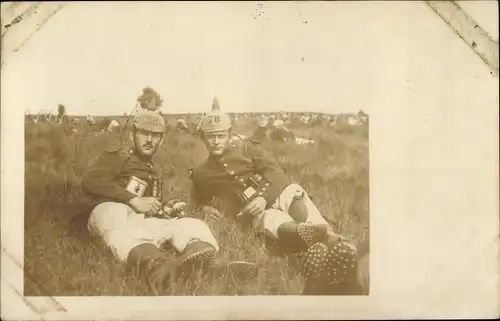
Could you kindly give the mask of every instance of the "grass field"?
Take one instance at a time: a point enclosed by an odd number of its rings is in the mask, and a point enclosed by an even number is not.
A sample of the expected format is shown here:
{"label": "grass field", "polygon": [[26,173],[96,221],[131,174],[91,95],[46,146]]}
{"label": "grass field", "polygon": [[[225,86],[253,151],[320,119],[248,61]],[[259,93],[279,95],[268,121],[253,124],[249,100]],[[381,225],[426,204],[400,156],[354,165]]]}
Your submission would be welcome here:
{"label": "grass field", "polygon": [[[81,210],[82,192],[79,186],[79,180],[86,167],[110,145],[120,140],[126,142],[125,135],[114,133],[92,134],[86,131],[71,134],[61,125],[46,123],[33,124],[27,121],[25,131],[25,280],[24,296],[47,295],[57,296],[142,295],[152,295],[140,278],[127,272],[102,245],[70,232],[70,218]],[[265,144],[266,148],[271,151],[292,179],[305,187],[324,216],[331,220],[336,231],[346,236],[358,244],[366,244],[369,239],[369,177],[368,154],[368,125],[350,126],[339,124],[334,127],[294,123],[289,126],[298,136],[316,140],[312,145],[293,145]],[[175,283],[165,295],[295,295],[300,294],[303,284],[295,269],[284,258],[267,255],[257,238],[248,233],[241,233],[229,221],[223,220],[209,223],[221,245],[221,256],[225,258],[253,260],[259,264],[260,270],[257,279],[247,283],[239,283],[226,274],[217,278],[205,277]],[[190,185],[187,170],[202,161],[207,155],[200,139],[175,131],[170,131],[154,160],[164,171],[164,193],[167,198],[176,197],[188,200]],[[253,123],[246,120],[238,120],[235,130],[246,135],[251,134]],[[174,123],[176,119],[168,119],[169,123]]]}

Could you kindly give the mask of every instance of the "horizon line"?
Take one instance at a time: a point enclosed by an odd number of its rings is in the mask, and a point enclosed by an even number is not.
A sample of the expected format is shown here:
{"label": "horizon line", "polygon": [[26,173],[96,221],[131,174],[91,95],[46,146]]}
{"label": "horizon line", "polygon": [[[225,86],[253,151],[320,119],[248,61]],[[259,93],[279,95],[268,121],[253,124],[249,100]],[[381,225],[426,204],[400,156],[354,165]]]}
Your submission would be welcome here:
{"label": "horizon line", "polygon": [[[229,111],[225,111],[225,113],[230,114],[277,114],[281,113],[296,114],[311,114],[334,115],[355,115],[362,111],[366,115],[370,114],[362,110],[360,110],[356,112],[329,112],[307,111],[247,111],[239,112]],[[70,113],[66,113],[63,115],[73,117],[85,117],[89,116],[100,117],[127,117],[132,115],[132,113],[116,114],[113,113],[109,114],[82,114],[76,113],[74,114]],[[207,112],[205,111],[201,112],[187,112],[167,113],[160,111],[162,115],[173,115],[171,116],[180,115],[201,115]],[[43,114],[47,115],[47,113],[27,113],[26,111],[25,116]],[[50,112],[49,115],[57,116],[57,113]]]}

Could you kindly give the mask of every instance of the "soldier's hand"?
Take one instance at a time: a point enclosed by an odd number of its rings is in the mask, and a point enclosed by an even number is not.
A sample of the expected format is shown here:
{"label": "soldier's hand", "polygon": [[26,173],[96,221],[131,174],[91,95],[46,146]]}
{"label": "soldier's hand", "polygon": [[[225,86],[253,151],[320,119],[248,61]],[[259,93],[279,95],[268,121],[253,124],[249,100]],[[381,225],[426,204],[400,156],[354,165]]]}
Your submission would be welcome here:
{"label": "soldier's hand", "polygon": [[253,216],[259,215],[263,213],[266,207],[267,203],[267,202],[262,196],[258,196],[249,202],[244,209],[243,212]]}
{"label": "soldier's hand", "polygon": [[205,217],[205,218],[209,218],[213,220],[217,220],[221,218],[222,215],[221,214],[216,208],[209,206],[203,206],[202,208],[202,212]]}
{"label": "soldier's hand", "polygon": [[165,206],[167,206],[171,208],[174,208],[175,205],[179,203],[183,203],[182,200],[178,199],[172,199],[167,202],[166,202]]}
{"label": "soldier's hand", "polygon": [[180,200],[179,201],[178,199],[167,202],[163,208],[163,212],[172,217],[182,217],[186,216],[184,209],[186,208],[187,204],[184,202]]}
{"label": "soldier's hand", "polygon": [[157,213],[161,208],[161,204],[156,198],[152,197],[134,197],[129,201],[129,205],[138,213],[151,214]]}

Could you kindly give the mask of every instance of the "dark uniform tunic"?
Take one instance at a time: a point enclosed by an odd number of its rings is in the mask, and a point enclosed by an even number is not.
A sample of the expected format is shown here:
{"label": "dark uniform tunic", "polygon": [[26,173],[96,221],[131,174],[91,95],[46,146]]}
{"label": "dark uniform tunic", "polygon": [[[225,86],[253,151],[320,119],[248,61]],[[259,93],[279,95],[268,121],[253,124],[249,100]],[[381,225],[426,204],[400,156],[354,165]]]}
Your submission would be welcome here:
{"label": "dark uniform tunic", "polygon": [[[84,174],[81,183],[84,190],[91,198],[90,204],[88,204],[90,209],[101,203],[108,201],[126,203],[136,195],[126,189],[126,185],[132,175],[150,184],[152,179],[158,177],[157,172],[154,168],[151,158],[147,158],[140,155],[131,150],[127,151],[116,148],[107,150],[105,154],[98,158],[96,162],[90,166]],[[151,188],[147,188],[145,196],[151,196]]]}
{"label": "dark uniform tunic", "polygon": [[271,207],[284,189],[289,183],[289,179],[281,168],[272,157],[260,145],[259,141],[247,141],[232,145],[219,157],[209,156],[200,166],[193,170],[192,175],[194,190],[194,199],[201,205],[212,205],[215,199],[222,201],[226,211],[235,214],[241,211],[246,204],[254,197],[261,196],[267,201],[267,208]]}
{"label": "dark uniform tunic", "polygon": [[268,135],[267,134],[268,128],[266,127],[259,127],[253,134],[250,138],[250,140],[254,140],[262,142],[266,141],[268,139]]}

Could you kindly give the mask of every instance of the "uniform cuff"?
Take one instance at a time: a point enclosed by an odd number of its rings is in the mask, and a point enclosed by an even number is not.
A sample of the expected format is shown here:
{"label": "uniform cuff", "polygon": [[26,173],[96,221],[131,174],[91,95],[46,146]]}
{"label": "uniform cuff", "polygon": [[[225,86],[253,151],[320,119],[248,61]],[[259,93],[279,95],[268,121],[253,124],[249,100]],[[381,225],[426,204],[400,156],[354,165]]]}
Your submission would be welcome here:
{"label": "uniform cuff", "polygon": [[262,181],[259,185],[258,192],[257,196],[262,196],[267,201],[267,205],[269,206],[273,205],[276,200],[279,196],[284,188],[287,184],[286,179],[282,177],[277,173],[274,175],[267,175],[268,177]]}
{"label": "uniform cuff", "polygon": [[121,193],[120,193],[116,196],[117,200],[123,203],[124,203],[128,204],[130,200],[138,196],[126,190]]}

